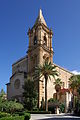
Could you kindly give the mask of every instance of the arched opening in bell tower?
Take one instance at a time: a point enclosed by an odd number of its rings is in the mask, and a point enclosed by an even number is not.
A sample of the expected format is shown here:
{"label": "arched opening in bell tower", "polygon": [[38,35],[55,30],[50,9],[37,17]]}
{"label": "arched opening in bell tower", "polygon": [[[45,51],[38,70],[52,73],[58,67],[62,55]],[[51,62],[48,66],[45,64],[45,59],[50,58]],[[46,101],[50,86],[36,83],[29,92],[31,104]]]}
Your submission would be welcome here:
{"label": "arched opening in bell tower", "polygon": [[44,36],[44,45],[47,46],[47,39],[45,35]]}

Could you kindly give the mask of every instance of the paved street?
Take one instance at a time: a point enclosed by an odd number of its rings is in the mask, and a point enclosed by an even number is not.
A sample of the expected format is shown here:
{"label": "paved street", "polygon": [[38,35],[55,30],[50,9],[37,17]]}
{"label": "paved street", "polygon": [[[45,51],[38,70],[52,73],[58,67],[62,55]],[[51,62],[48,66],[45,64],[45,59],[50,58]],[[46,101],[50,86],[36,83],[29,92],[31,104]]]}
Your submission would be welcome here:
{"label": "paved street", "polygon": [[53,114],[55,115],[51,114],[31,114],[31,120],[80,120],[80,117],[74,116],[68,114],[68,115],[63,114],[57,115]]}

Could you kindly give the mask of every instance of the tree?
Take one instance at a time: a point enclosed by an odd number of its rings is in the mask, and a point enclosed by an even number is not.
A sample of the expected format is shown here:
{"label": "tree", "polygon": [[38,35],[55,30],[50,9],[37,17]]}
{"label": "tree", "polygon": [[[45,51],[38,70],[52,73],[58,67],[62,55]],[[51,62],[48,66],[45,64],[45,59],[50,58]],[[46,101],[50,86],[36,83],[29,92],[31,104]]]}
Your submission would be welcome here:
{"label": "tree", "polygon": [[0,94],[0,103],[4,98],[5,93],[3,89],[1,89]]}
{"label": "tree", "polygon": [[51,79],[51,75],[54,79],[56,75],[57,77],[58,75],[58,74],[56,70],[55,71],[56,66],[51,64],[51,62],[45,61],[45,62],[42,66],[40,65],[35,68],[35,76],[39,79],[43,76],[45,79],[45,110],[48,111],[47,97],[47,84],[48,78]]}
{"label": "tree", "polygon": [[33,108],[37,106],[37,90],[36,92],[34,81],[29,78],[27,79],[26,79],[23,86],[24,92],[23,91],[24,103],[24,107],[28,109],[29,110],[33,110]]}
{"label": "tree", "polygon": [[58,92],[60,91],[62,84],[62,82],[60,78],[57,78],[54,83],[55,84],[56,96],[57,101],[58,99]]}
{"label": "tree", "polygon": [[72,100],[73,104],[73,110],[75,107],[75,94],[77,97],[77,92],[79,95],[80,82],[80,75],[74,75],[70,77],[69,81],[69,85],[73,95],[73,102]]}
{"label": "tree", "polygon": [[3,110],[3,106],[2,108],[3,104],[4,99],[5,101],[4,97],[5,93],[3,89],[1,89],[0,94],[0,111]]}
{"label": "tree", "polygon": [[5,93],[3,89],[1,89],[0,96],[1,98],[4,94],[5,96]]}
{"label": "tree", "polygon": [[59,108],[58,110],[59,105],[58,96],[59,91],[61,90],[62,82],[60,78],[57,78],[54,83],[55,85],[56,95],[56,99],[58,102],[56,105],[56,112],[58,115],[59,112]]}

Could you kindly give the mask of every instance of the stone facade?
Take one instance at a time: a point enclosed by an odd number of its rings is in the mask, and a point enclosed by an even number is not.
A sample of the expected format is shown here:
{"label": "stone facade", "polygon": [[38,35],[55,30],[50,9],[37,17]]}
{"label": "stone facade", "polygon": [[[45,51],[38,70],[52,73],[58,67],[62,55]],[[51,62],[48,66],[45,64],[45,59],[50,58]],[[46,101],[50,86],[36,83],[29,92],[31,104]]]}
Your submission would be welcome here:
{"label": "stone facade", "polygon": [[[52,63],[54,66],[53,59],[53,55],[52,40],[53,33],[51,29],[48,28],[43,16],[42,13],[41,9],[40,9],[38,17],[34,25],[31,29],[28,30],[29,41],[29,45],[27,53],[27,56],[24,57],[19,60],[12,65],[12,75],[10,79],[10,83],[7,84],[7,95],[8,99],[12,99],[16,98],[20,101],[22,101],[22,95],[23,91],[22,86],[24,83],[25,77],[26,79],[28,75],[29,76],[33,77],[35,65],[36,67],[38,64],[42,65],[46,59]],[[68,88],[69,86],[69,78],[73,74],[63,68],[57,65],[56,65],[57,66],[56,68],[59,74],[59,79],[60,77],[63,83],[63,88]],[[42,76],[41,81],[37,81],[39,97],[38,95],[39,105],[40,107],[42,99],[43,98],[45,98],[45,81],[43,77]],[[51,80],[48,80],[48,99],[53,98],[55,91],[54,79],[52,77]],[[67,102],[68,105],[70,100],[68,99],[70,95],[68,94],[66,98]]]}
{"label": "stone facade", "polygon": [[15,98],[19,100],[20,101],[22,101],[22,95],[23,91],[22,86],[24,84],[24,80],[27,76],[27,64],[28,62],[27,61],[28,59],[26,55],[24,58],[22,58],[12,65],[12,76],[10,78],[10,83],[7,83],[7,96],[8,100],[12,99],[16,99]]}

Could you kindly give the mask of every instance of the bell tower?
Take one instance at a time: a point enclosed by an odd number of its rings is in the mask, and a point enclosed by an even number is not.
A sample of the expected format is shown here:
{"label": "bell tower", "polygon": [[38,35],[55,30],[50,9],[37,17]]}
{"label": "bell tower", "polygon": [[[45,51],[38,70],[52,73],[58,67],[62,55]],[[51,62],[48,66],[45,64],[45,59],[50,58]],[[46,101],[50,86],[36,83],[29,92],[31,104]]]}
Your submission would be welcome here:
{"label": "bell tower", "polygon": [[[42,14],[42,10],[40,8],[38,16],[35,22],[35,23],[31,29],[29,28],[28,32],[29,40],[29,45],[27,53],[28,53],[28,75],[32,77],[33,77],[35,69],[35,68],[37,65],[41,65],[43,64],[45,60],[51,61],[52,64],[53,62],[53,54],[52,41],[52,37],[53,33],[51,29],[48,28],[44,18]],[[36,88],[38,91],[38,107],[40,107],[42,99],[44,98],[44,80],[43,83],[40,77],[40,80],[36,80],[35,82]]]}
{"label": "bell tower", "polygon": [[29,40],[28,55],[28,72],[32,77],[32,73],[34,72],[35,65],[36,67],[39,63],[40,65],[43,64],[46,59],[49,61],[51,61],[53,64],[53,55],[52,40],[52,34],[53,36],[52,30],[48,28],[44,18],[42,14],[42,10],[40,8],[38,16],[35,22],[35,23],[31,29],[29,28],[28,32]]}

